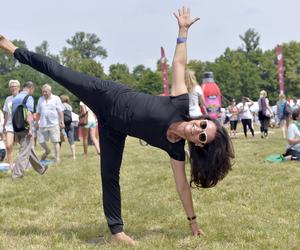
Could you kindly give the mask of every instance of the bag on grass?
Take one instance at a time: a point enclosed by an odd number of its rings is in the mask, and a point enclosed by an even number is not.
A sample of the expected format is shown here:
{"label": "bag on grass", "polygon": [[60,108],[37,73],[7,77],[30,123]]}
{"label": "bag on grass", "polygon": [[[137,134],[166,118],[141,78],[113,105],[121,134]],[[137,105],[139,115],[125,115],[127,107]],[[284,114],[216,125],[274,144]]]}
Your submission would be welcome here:
{"label": "bag on grass", "polygon": [[14,131],[15,132],[21,132],[27,130],[29,127],[29,125],[27,121],[27,116],[28,110],[26,104],[27,100],[30,95],[26,95],[22,102],[22,104],[18,105],[14,113],[13,112],[12,123]]}

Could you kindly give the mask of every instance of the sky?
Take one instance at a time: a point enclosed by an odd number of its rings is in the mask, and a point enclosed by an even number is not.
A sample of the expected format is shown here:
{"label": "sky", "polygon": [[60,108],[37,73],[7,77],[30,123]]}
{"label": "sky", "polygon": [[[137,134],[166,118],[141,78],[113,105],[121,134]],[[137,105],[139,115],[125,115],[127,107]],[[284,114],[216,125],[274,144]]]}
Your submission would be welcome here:
{"label": "sky", "polygon": [[33,50],[44,41],[48,41],[51,53],[58,54],[66,44],[66,40],[71,37],[77,32],[95,33],[101,40],[100,45],[107,49],[108,58],[99,60],[104,67],[105,72],[108,72],[109,65],[117,63],[125,63],[131,71],[137,65],[142,64],[152,69],[156,69],[156,63],[160,56],[160,46],[164,47],[167,59],[171,62],[175,46],[177,35],[177,22],[172,13],[184,5],[190,7],[193,16],[197,16],[201,19],[190,28],[188,40],[188,58],[204,61],[212,61],[223,53],[227,47],[234,50],[242,46],[242,41],[238,36],[244,34],[248,28],[253,28],[260,36],[260,47],[264,50],[272,49],[278,44],[294,41],[300,41],[299,25],[300,21],[300,0],[287,0],[283,1],[273,0],[190,0],[183,1],[177,0],[92,0],[50,0],[46,1],[30,0],[21,0],[9,1],[1,1],[1,10],[0,33],[12,40],[17,39],[24,40],[28,48]]}

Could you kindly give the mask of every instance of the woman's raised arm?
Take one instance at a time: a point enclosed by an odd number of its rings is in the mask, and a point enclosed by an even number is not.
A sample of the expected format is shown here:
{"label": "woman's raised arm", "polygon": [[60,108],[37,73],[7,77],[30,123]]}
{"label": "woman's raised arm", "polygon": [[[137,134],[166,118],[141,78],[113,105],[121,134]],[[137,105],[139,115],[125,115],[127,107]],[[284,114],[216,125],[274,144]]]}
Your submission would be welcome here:
{"label": "woman's raised arm", "polygon": [[192,18],[190,14],[190,8],[181,7],[183,8],[178,10],[178,14],[174,12],[174,16],[177,18],[179,28],[177,42],[174,55],[172,66],[172,84],[171,95],[175,96],[187,93],[187,89],[185,85],[185,68],[187,61],[187,50],[186,43],[188,32],[188,30],[192,24],[199,20],[199,18]]}

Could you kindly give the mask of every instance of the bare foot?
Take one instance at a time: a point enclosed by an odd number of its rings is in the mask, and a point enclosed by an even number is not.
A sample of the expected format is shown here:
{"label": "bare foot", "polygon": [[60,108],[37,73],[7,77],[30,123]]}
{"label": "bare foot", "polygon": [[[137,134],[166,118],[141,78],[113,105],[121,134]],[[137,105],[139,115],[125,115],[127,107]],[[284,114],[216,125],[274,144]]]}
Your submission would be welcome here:
{"label": "bare foot", "polygon": [[0,35],[0,48],[4,49],[7,53],[12,54],[14,53],[17,48],[14,44],[5,38],[4,36]]}
{"label": "bare foot", "polygon": [[138,245],[137,244],[137,242],[123,232],[122,232],[112,235],[112,242],[120,244],[123,243],[127,245],[134,246]]}

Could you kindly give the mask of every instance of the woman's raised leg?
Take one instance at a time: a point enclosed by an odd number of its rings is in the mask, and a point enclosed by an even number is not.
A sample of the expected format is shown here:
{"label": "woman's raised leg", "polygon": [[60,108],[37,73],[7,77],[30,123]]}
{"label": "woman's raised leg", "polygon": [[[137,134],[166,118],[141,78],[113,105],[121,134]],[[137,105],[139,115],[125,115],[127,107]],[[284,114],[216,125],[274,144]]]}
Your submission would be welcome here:
{"label": "woman's raised leg", "polygon": [[41,55],[27,50],[27,49],[18,48],[11,42],[4,37],[0,35],[0,47],[8,53],[13,54],[16,59],[21,63],[28,65],[34,69],[40,72],[45,74],[66,88],[75,95],[81,100],[85,103],[96,113],[98,113],[99,105],[101,108],[101,101],[106,102],[100,96],[108,90],[112,89],[115,85],[115,83],[110,81],[104,81],[94,77],[78,72],[74,71],[69,68],[63,66],[58,63],[54,60],[46,56]]}

